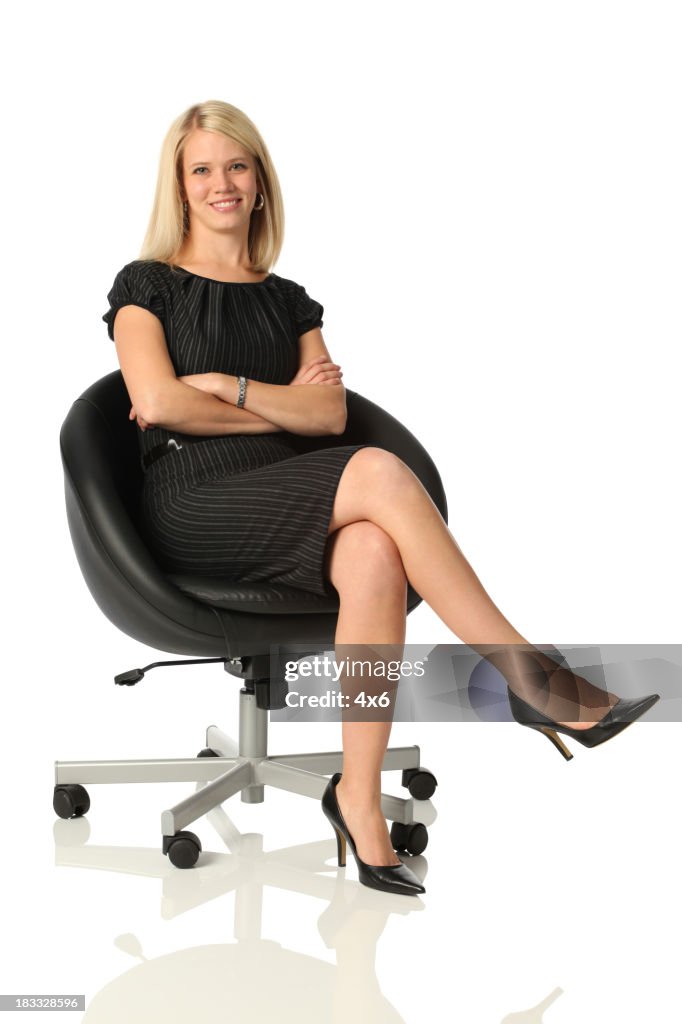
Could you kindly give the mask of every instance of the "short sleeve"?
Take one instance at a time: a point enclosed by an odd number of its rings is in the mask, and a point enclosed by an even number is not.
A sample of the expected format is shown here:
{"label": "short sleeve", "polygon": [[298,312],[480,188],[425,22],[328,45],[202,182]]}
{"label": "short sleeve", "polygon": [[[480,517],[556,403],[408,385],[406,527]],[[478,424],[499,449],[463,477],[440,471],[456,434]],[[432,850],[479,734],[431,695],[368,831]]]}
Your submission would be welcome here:
{"label": "short sleeve", "polygon": [[112,288],[108,294],[109,310],[101,317],[107,325],[109,337],[114,340],[114,323],[117,312],[122,307],[128,305],[136,305],[146,309],[158,317],[163,325],[165,306],[162,295],[148,267],[141,261],[135,261],[124,267],[116,276]]}
{"label": "short sleeve", "polygon": [[298,337],[316,327],[321,327],[323,323],[322,319],[324,310],[322,305],[310,297],[302,286],[296,285],[294,292],[294,316]]}

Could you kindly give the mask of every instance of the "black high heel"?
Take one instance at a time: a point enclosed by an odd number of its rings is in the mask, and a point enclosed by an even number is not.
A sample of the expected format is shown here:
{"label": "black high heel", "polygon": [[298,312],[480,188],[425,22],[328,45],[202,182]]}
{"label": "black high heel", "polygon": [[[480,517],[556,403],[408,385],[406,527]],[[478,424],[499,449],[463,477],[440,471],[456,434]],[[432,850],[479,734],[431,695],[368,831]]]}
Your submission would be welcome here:
{"label": "black high heel", "polygon": [[507,686],[508,697],[513,718],[519,723],[539,731],[546,735],[567,761],[573,758],[572,754],[557,734],[561,732],[587,747],[592,748],[612,738],[647,711],[661,698],[656,693],[643,698],[627,699],[620,699],[606,714],[603,718],[588,729],[581,730],[562,725],[549,718],[520,698]]}
{"label": "black high heel", "polygon": [[416,875],[404,864],[380,866],[366,864],[358,856],[354,842],[341,813],[335,790],[342,773],[335,773],[330,780],[322,797],[322,809],[335,831],[337,842],[338,866],[346,866],[346,842],[348,842],[357,864],[360,882],[368,887],[384,891],[402,894],[417,895],[425,892],[425,888],[419,881]]}

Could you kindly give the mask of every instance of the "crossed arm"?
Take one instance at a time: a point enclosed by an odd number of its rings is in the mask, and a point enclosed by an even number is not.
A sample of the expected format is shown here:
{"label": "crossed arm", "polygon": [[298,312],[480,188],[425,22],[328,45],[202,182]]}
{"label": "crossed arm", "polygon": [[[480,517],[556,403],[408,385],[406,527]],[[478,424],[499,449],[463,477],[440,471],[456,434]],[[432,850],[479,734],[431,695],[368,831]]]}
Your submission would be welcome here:
{"label": "crossed arm", "polygon": [[191,435],[208,436],[236,433],[271,433],[281,431],[313,436],[344,433],[346,419],[345,389],[341,383],[342,371],[331,360],[318,327],[300,337],[300,365],[297,374],[288,385],[272,385],[249,378],[244,408],[237,408],[238,378],[232,375],[213,373],[177,377],[169,355],[162,325],[156,316],[141,307],[130,305],[121,308],[116,315],[114,334],[119,362],[132,404],[130,419],[136,419],[141,429],[159,426]]}

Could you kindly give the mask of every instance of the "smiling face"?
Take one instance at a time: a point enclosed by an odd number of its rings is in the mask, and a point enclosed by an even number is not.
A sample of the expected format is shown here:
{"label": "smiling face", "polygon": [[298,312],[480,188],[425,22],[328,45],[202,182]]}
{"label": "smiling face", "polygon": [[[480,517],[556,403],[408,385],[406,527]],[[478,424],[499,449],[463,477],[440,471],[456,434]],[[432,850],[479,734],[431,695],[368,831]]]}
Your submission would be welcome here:
{"label": "smiling face", "polygon": [[256,161],[239,143],[220,133],[196,129],[187,136],[184,149],[182,163],[184,197],[188,203],[190,224],[195,227],[199,224],[211,231],[224,231],[247,230],[251,214],[259,188]]}

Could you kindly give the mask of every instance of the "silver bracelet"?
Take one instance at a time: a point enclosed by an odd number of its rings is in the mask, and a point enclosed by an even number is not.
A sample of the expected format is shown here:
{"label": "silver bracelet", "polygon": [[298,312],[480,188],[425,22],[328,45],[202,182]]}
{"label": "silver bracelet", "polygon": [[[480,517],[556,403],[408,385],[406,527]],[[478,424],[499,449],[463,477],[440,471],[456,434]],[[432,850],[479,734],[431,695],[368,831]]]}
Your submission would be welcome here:
{"label": "silver bracelet", "polygon": [[239,390],[237,406],[239,408],[243,408],[245,402],[247,382],[246,378],[243,375],[238,377],[239,386]]}

